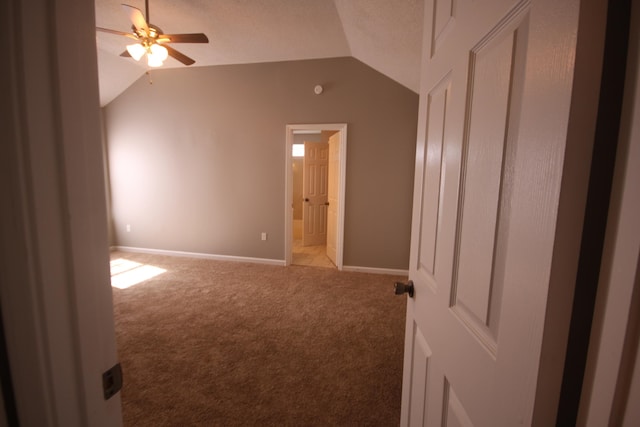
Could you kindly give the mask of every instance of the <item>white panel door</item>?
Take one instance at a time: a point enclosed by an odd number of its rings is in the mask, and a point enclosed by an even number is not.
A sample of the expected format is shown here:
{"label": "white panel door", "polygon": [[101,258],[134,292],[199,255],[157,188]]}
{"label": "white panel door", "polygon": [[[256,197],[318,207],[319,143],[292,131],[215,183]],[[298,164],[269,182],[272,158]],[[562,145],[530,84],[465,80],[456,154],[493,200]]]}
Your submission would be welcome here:
{"label": "white panel door", "polygon": [[339,179],[339,170],[340,136],[340,132],[336,132],[329,138],[328,181],[328,197],[327,220],[327,228],[326,253],[329,259],[336,265],[337,225],[339,199],[338,195]]}
{"label": "white panel door", "polygon": [[415,296],[409,299],[407,314],[401,426],[504,426],[531,425],[533,418],[550,274],[556,235],[556,220],[561,189],[574,64],[578,3],[528,0],[427,0],[425,4],[425,42],[423,56],[410,265],[410,277],[415,286]]}
{"label": "white panel door", "polygon": [[329,147],[328,143],[323,143],[305,142],[305,151],[303,165],[303,246],[326,245],[327,231],[328,174],[328,163]]}

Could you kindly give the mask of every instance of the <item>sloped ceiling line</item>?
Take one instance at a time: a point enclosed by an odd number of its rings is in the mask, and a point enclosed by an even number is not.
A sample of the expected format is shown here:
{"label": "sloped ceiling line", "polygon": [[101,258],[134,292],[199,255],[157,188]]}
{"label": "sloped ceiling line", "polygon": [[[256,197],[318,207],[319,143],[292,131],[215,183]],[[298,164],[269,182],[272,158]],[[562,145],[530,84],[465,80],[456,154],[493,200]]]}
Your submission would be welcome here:
{"label": "sloped ceiling line", "polygon": [[[166,33],[204,32],[211,39],[209,44],[182,44],[173,46],[196,60],[195,66],[221,65],[352,56],[415,92],[419,90],[420,61],[422,32],[423,0],[263,0],[259,2],[234,0],[185,0],[178,2],[167,0],[150,0],[151,21]],[[97,43],[101,105],[105,105],[115,98],[148,70],[146,63],[119,56],[128,42],[125,37],[99,32],[96,36]],[[143,10],[145,0],[96,0],[96,25],[128,32],[130,24],[121,6],[121,1]],[[163,68],[184,67],[171,58],[164,63]]]}

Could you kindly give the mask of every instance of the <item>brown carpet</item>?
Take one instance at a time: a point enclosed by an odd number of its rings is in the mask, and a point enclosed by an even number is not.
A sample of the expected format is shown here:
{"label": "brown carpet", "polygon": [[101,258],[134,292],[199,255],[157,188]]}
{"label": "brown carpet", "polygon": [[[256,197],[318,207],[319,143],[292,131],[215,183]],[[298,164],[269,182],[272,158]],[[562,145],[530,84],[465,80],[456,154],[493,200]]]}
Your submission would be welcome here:
{"label": "brown carpet", "polygon": [[162,268],[168,271],[128,289],[113,289],[118,350],[124,377],[122,394],[124,426],[398,426],[400,417],[402,363],[406,298],[393,295],[393,282],[404,278],[381,275],[339,272],[333,269],[300,266],[284,267],[140,254],[113,252],[111,260],[121,258]]}

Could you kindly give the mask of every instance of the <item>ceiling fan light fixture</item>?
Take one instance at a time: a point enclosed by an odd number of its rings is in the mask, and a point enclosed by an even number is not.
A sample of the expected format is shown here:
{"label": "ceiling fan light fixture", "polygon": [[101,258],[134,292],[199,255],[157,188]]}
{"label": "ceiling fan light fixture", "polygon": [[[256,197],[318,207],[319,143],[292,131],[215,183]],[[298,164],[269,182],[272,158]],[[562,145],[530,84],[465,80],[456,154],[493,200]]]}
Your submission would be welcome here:
{"label": "ceiling fan light fixture", "polygon": [[137,43],[135,44],[127,45],[126,48],[128,52],[131,56],[133,58],[137,61],[139,61],[146,52],[146,50],[141,44]]}
{"label": "ceiling fan light fixture", "polygon": [[138,41],[137,43],[126,46],[126,52],[121,53],[120,56],[127,57],[132,57],[138,62],[146,53],[149,67],[158,67],[162,66],[164,60],[171,56],[183,64],[189,66],[196,62],[192,59],[173,48],[161,46],[162,43],[209,43],[207,36],[203,33],[168,34],[164,35],[161,29],[149,23],[149,1],[145,0],[145,6],[146,14],[143,14],[141,10],[137,8],[126,4],[122,4],[123,8],[128,15],[132,24],[131,28],[133,32],[126,32],[99,27],[95,27],[97,31],[129,37]]}
{"label": "ceiling fan light fixture", "polygon": [[148,61],[148,65],[151,67],[159,67],[163,65],[163,61],[161,60],[157,57],[151,54],[148,54],[147,57]]}
{"label": "ceiling fan light fixture", "polygon": [[168,51],[165,47],[158,44],[152,44],[150,48],[150,55],[152,55],[160,60],[161,62],[167,59],[168,55]]}
{"label": "ceiling fan light fixture", "polygon": [[157,44],[152,44],[149,48],[147,52],[148,65],[151,67],[159,67],[163,65],[163,61],[168,58],[168,52],[166,48]]}

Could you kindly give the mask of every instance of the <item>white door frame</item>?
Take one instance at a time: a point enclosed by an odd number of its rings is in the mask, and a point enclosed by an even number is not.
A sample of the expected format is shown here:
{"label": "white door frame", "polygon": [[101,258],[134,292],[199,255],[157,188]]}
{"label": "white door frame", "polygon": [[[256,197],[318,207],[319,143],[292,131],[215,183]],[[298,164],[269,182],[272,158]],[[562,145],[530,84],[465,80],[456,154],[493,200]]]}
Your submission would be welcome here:
{"label": "white door frame", "polygon": [[[609,424],[626,426],[637,425],[640,418],[640,409],[637,404],[640,390],[640,364],[636,360],[635,364],[628,363],[631,358],[640,356],[640,351],[633,339],[633,330],[638,326],[637,303],[635,294],[640,271],[638,256],[640,252],[640,226],[637,220],[640,213],[640,195],[636,189],[640,178],[640,48],[637,41],[640,34],[640,4],[636,3],[631,6],[631,18],[624,98],[617,153],[600,274],[584,378],[577,421],[578,425],[592,427]],[[625,387],[624,382],[631,377],[630,384]]]}
{"label": "white door frame", "polygon": [[292,259],[293,215],[293,176],[291,164],[292,162],[292,147],[294,139],[294,131],[299,130],[338,131],[340,135],[339,168],[338,196],[339,204],[337,215],[336,240],[336,265],[339,271],[343,269],[343,262],[344,224],[345,200],[346,164],[347,142],[347,123],[339,124],[294,124],[286,125],[285,171],[285,266],[291,265]]}
{"label": "white door frame", "polygon": [[107,235],[107,214],[104,182],[95,33],[95,2],[10,0],[0,5],[0,33],[7,42],[8,65],[1,67],[4,72],[1,87],[6,95],[0,99],[0,111],[7,120],[2,125],[3,135],[7,135],[0,164],[0,193],[6,202],[0,210],[1,247],[3,252],[0,262],[0,300],[17,415],[21,425],[83,425],[116,427],[122,425],[120,395],[105,400],[103,392],[103,373],[117,362]]}

